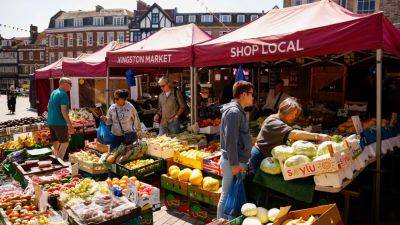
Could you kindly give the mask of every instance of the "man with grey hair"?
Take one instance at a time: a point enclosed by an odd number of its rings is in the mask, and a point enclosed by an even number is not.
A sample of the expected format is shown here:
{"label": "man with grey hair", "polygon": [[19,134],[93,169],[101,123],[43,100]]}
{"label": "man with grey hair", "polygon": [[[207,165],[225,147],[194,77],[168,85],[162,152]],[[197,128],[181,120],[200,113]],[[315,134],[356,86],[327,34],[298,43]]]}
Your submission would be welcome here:
{"label": "man with grey hair", "polygon": [[172,133],[173,134],[179,133],[180,129],[180,123],[179,118],[185,110],[185,101],[181,93],[176,88],[172,87],[167,77],[163,77],[159,79],[158,83],[163,92],[159,95],[158,100],[159,104],[157,113],[154,117],[154,122],[159,122],[160,124],[159,133],[160,135]]}
{"label": "man with grey hair", "polygon": [[273,114],[266,118],[257,137],[255,145],[252,149],[250,163],[252,168],[252,172],[256,173],[260,166],[262,160],[266,157],[271,156],[271,150],[275,147],[281,145],[285,145],[288,140],[294,141],[298,140],[319,141],[323,141],[330,140],[330,136],[324,134],[314,133],[298,130],[294,130],[290,125],[296,121],[302,112],[302,108],[295,98],[289,97],[284,100],[279,106],[277,114]]}
{"label": "man with grey hair", "polygon": [[48,115],[47,122],[50,128],[51,137],[53,145],[53,154],[59,158],[63,159],[69,144],[69,134],[75,132],[68,114],[69,112],[70,104],[69,99],[67,94],[71,89],[72,84],[70,79],[66,77],[62,77],[59,81],[59,88],[55,90],[51,93],[48,105]]}

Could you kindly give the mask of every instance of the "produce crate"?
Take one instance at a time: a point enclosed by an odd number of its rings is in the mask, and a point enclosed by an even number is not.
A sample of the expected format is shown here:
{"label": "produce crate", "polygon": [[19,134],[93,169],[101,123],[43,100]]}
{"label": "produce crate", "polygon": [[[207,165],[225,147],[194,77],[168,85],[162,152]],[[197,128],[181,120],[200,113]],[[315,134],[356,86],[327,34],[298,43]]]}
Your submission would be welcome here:
{"label": "produce crate", "polygon": [[187,196],[185,196],[166,190],[164,192],[165,195],[164,200],[164,204],[167,208],[168,210],[177,211],[185,213],[188,213],[189,211],[189,200]]}
{"label": "produce crate", "polygon": [[192,217],[205,223],[209,223],[217,217],[217,208],[216,206],[212,206],[196,201],[189,201],[189,215]]}
{"label": "produce crate", "polygon": [[199,133],[206,134],[219,134],[220,130],[220,126],[206,126],[208,127],[199,128]]}
{"label": "produce crate", "polygon": [[188,183],[173,179],[164,174],[161,177],[161,188],[177,193],[184,196],[188,196]]}
{"label": "produce crate", "polygon": [[208,204],[212,206],[217,206],[221,195],[221,192],[212,192],[204,190],[199,186],[197,186],[189,184],[188,187],[189,199],[194,200],[196,200],[200,202]]}
{"label": "produce crate", "polygon": [[102,181],[106,180],[109,176],[109,174],[108,173],[98,174],[92,174],[82,170],[80,170],[78,171],[79,175],[80,175],[84,178],[90,178],[97,181]]}
{"label": "produce crate", "polygon": [[96,175],[99,174],[104,174],[108,172],[108,169],[101,163],[89,163],[82,160],[73,154],[69,154],[69,159],[71,163],[72,164],[73,164],[77,163],[79,167],[79,170],[85,171],[85,172]]}
{"label": "produce crate", "polygon": [[139,220],[138,218],[140,215],[141,211],[140,207],[138,207],[131,212],[127,214],[117,218],[103,222],[99,223],[92,223],[86,224],[81,222],[76,214],[71,210],[67,210],[68,216],[68,221],[70,225],[89,225],[93,224],[100,225],[121,224],[138,224],[138,222],[134,222]]}
{"label": "produce crate", "polygon": [[146,156],[142,159],[151,159],[149,158],[156,160],[152,163],[132,170],[127,168],[123,165],[118,163],[116,167],[116,171],[118,176],[127,176],[129,177],[134,176],[140,179],[162,171],[164,167],[163,166],[163,160],[159,159],[150,156]]}
{"label": "produce crate", "polygon": [[37,164],[26,164],[25,162],[20,164],[16,162],[13,162],[13,165],[16,169],[20,175],[25,176],[25,175],[38,174],[49,172],[57,170],[64,168],[68,168],[69,164],[63,161],[59,158],[53,155],[51,155],[42,159],[42,161],[48,161],[46,160],[52,161],[53,166],[45,168],[40,169],[40,168],[34,170],[31,168],[36,168],[35,165]]}
{"label": "produce crate", "polygon": [[205,157],[203,160],[203,171],[218,175],[218,176],[222,176],[222,169],[221,171],[219,160],[221,156],[221,154],[219,151],[211,156]]}
{"label": "produce crate", "polygon": [[150,210],[143,210],[143,208],[139,216],[128,221],[120,224],[121,225],[152,225],[153,223],[153,212]]}
{"label": "produce crate", "polygon": [[190,158],[186,157],[180,155],[180,152],[175,152],[174,155],[174,160],[175,162],[188,167],[196,169],[203,170],[203,158],[198,157],[195,159]]}
{"label": "produce crate", "polygon": [[174,155],[175,150],[169,147],[165,146],[166,147],[161,147],[160,145],[156,144],[149,144],[148,147],[146,154],[159,158],[165,159],[172,158]]}

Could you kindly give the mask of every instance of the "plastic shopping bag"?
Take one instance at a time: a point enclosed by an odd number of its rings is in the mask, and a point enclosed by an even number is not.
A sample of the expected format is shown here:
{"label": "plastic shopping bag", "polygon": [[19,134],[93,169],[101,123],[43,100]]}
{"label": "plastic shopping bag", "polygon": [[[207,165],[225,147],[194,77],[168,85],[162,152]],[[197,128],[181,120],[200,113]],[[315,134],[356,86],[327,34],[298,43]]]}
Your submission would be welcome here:
{"label": "plastic shopping bag", "polygon": [[97,138],[100,143],[105,144],[111,144],[112,140],[112,135],[110,130],[106,124],[102,121],[101,121],[98,128],[97,129]]}
{"label": "plastic shopping bag", "polygon": [[237,217],[241,215],[241,206],[247,202],[246,195],[243,182],[243,175],[244,174],[240,173],[234,177],[227,199],[224,209],[224,213],[228,219],[232,219]]}

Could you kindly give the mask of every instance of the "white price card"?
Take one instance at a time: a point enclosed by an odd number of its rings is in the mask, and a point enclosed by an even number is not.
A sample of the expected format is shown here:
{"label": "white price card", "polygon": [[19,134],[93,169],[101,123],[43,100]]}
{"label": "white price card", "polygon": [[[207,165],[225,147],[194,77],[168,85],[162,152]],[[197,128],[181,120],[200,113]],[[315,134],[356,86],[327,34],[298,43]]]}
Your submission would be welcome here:
{"label": "white price card", "polygon": [[355,128],[357,134],[361,134],[361,133],[363,130],[362,124],[360,119],[359,116],[352,116],[351,119],[352,117],[353,124]]}
{"label": "white price card", "polygon": [[38,204],[40,213],[41,212],[45,212],[47,210],[48,202],[48,195],[47,191],[41,191],[41,193],[39,198],[39,202]]}
{"label": "white price card", "polygon": [[79,164],[77,163],[75,163],[71,165],[71,175],[74,176],[78,175],[79,169]]}
{"label": "white price card", "polygon": [[127,194],[127,198],[132,202],[136,204],[138,203],[138,194],[137,187],[134,182],[130,181],[129,180]]}

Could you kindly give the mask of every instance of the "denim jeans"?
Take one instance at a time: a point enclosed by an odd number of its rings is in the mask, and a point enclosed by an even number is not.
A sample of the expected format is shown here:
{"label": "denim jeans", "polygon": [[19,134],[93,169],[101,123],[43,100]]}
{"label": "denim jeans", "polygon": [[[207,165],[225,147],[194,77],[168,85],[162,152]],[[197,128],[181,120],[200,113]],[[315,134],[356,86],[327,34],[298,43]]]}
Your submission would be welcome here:
{"label": "denim jeans", "polygon": [[168,122],[167,127],[164,127],[160,126],[159,131],[159,135],[170,134],[176,134],[180,132],[180,124],[179,120],[175,120]]}
{"label": "denim jeans", "polygon": [[[222,191],[218,205],[217,212],[217,218],[224,218],[229,219],[224,214],[224,209],[227,199],[233,180],[234,176],[232,174],[232,168],[228,160],[221,156],[221,167],[223,175],[222,178]],[[247,167],[248,166],[244,163],[240,163],[240,164],[245,170],[246,172]]]}
{"label": "denim jeans", "polygon": [[264,157],[260,150],[255,146],[254,146],[251,151],[250,166],[252,169],[252,173],[256,174]]}

